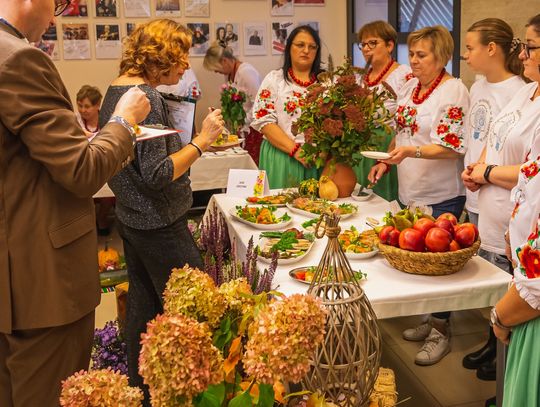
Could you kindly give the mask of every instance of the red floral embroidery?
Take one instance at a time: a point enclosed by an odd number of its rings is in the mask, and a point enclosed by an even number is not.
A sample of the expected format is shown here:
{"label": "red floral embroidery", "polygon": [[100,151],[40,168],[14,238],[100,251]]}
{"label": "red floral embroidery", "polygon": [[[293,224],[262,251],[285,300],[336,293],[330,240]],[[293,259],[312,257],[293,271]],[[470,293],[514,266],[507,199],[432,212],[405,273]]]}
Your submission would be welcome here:
{"label": "red floral embroidery", "polygon": [[271,96],[271,92],[267,89],[263,89],[259,94],[260,99],[266,99],[270,97]]}
{"label": "red floral embroidery", "polygon": [[449,133],[444,137],[444,141],[445,141],[449,144],[457,148],[460,147],[461,143],[461,142],[457,135],[453,133]]}
{"label": "red floral embroidery", "polygon": [[397,110],[397,113],[402,113],[404,110],[405,106],[401,105],[400,105]]}
{"label": "red floral embroidery", "polygon": [[453,120],[457,120],[459,121],[463,119],[463,115],[462,108],[460,107],[450,107],[448,111],[448,117]]}
{"label": "red floral embroidery", "polygon": [[256,113],[256,118],[258,119],[263,117],[269,114],[269,112],[265,109],[259,109]]}
{"label": "red floral embroidery", "polygon": [[418,132],[418,126],[416,121],[417,109],[404,105],[398,107],[395,120],[398,126],[398,129],[402,129],[408,127],[411,129],[411,136]]}
{"label": "red floral embroidery", "polygon": [[293,101],[288,101],[285,105],[285,110],[289,113],[293,113],[296,109],[298,105]]}
{"label": "red floral embroidery", "polygon": [[528,278],[540,278],[540,251],[536,249],[532,249],[531,247],[527,245],[518,254],[519,259],[522,268],[525,272]]}
{"label": "red floral embroidery", "polygon": [[266,103],[265,105],[266,109],[275,109],[275,107],[274,103]]}
{"label": "red floral embroidery", "polygon": [[538,174],[539,170],[538,163],[537,161],[532,161],[531,164],[522,167],[521,170],[522,174],[524,174],[528,179],[532,178]]}
{"label": "red floral embroidery", "polygon": [[444,134],[449,132],[449,126],[447,124],[443,123],[442,123],[438,125],[437,130],[437,134],[439,135]]}
{"label": "red floral embroidery", "polygon": [[301,98],[303,96],[302,93],[295,91],[293,91],[293,96],[297,98]]}

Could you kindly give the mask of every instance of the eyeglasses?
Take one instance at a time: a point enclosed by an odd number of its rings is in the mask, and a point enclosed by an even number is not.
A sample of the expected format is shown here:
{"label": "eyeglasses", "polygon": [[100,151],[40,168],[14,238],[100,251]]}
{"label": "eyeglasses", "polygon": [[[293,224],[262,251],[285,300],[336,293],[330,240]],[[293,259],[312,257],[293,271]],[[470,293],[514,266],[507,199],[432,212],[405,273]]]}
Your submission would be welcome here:
{"label": "eyeglasses", "polygon": [[526,43],[522,43],[521,46],[521,48],[524,52],[526,58],[529,59],[531,58],[530,53],[531,49],[532,50],[540,49],[540,46],[531,46]]}
{"label": "eyeglasses", "polygon": [[54,16],[56,17],[61,15],[69,5],[71,2],[71,0],[55,0],[55,7]]}
{"label": "eyeglasses", "polygon": [[317,51],[318,47],[318,45],[316,44],[307,44],[303,42],[297,42],[291,44],[300,50],[304,50],[307,46],[309,52],[313,52]]}
{"label": "eyeglasses", "polygon": [[366,42],[362,42],[357,44],[359,49],[361,50],[367,46],[370,50],[372,50],[376,47],[379,42],[378,40],[370,40]]}

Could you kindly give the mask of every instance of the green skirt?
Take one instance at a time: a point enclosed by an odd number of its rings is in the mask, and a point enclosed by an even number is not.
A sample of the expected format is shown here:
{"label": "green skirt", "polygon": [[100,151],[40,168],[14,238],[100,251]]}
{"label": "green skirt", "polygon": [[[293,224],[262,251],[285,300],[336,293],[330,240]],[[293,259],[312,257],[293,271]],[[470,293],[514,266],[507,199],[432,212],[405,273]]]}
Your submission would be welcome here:
{"label": "green skirt", "polygon": [[271,145],[267,140],[263,140],[260,151],[259,168],[265,170],[268,178],[270,188],[273,189],[293,187],[297,187],[302,180],[313,178],[318,179],[319,171],[313,168],[306,168],[299,162],[295,159],[290,157],[285,153]]}
{"label": "green skirt", "polygon": [[504,385],[504,390],[503,407],[540,407],[540,317],[513,328],[510,342],[507,360]]}
{"label": "green skirt", "polygon": [[[385,174],[377,183],[373,189],[376,194],[389,201],[396,200],[398,199],[398,188],[397,167],[392,165],[389,173]],[[363,157],[363,158],[359,165],[353,168],[357,177],[358,183],[365,186],[369,184],[367,177],[373,165],[376,165],[376,160],[370,159]],[[375,136],[377,139],[374,144],[377,151],[381,151],[386,152],[393,136],[385,135],[381,130],[381,134]]]}

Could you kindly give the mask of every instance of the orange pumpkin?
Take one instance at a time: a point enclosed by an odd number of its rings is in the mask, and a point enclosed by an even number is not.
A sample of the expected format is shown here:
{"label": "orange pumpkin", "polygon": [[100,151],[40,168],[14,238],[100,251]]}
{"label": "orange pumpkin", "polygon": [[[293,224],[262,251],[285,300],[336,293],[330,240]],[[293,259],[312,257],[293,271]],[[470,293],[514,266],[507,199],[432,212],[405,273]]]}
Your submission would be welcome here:
{"label": "orange pumpkin", "polygon": [[112,248],[109,248],[107,242],[104,249],[103,249],[98,252],[98,261],[99,271],[102,272],[107,270],[111,270],[118,269],[120,264],[120,256],[118,251]]}

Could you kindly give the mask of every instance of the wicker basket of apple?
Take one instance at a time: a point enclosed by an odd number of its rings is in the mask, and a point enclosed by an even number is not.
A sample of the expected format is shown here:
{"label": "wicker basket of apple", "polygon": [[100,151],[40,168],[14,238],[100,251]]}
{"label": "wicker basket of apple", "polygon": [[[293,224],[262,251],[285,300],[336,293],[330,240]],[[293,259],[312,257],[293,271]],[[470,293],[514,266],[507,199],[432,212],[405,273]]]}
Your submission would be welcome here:
{"label": "wicker basket of apple", "polygon": [[391,265],[398,270],[413,274],[432,275],[446,275],[454,273],[462,269],[468,260],[478,251],[480,244],[478,230],[473,223],[458,223],[456,217],[450,213],[444,213],[436,219],[429,215],[417,211],[413,213],[406,208],[394,215],[387,213],[384,220],[386,225],[379,232],[379,247],[380,251]]}

